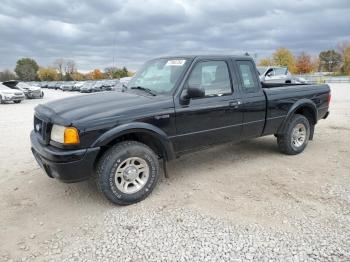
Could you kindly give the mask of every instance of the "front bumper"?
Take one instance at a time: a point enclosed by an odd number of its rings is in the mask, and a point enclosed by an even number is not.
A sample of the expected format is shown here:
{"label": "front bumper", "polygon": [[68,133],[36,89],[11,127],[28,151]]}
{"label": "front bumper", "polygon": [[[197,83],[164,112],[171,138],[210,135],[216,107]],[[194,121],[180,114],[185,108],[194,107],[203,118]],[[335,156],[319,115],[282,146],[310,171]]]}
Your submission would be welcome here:
{"label": "front bumper", "polygon": [[31,142],[31,148],[34,156],[40,167],[43,168],[47,175],[52,178],[57,178],[63,182],[70,183],[86,180],[90,178],[94,171],[94,163],[100,148],[93,148],[73,150],[61,149],[48,145],[42,145],[39,141],[36,133],[32,131],[30,136]]}
{"label": "front bumper", "polygon": [[25,95],[29,98],[41,98],[42,96],[42,91],[34,91],[33,92],[29,92]]}
{"label": "front bumper", "polygon": [[21,101],[25,99],[25,96],[16,95],[12,96],[14,95],[4,95],[2,98],[3,101],[19,101],[19,100]]}

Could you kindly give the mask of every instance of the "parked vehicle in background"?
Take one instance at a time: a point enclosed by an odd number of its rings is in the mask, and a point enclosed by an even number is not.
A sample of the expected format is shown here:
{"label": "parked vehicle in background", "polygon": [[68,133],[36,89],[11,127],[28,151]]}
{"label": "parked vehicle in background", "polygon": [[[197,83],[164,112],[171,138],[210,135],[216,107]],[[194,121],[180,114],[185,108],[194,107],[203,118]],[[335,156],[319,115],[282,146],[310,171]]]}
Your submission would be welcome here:
{"label": "parked vehicle in background", "polygon": [[74,90],[74,86],[75,82],[69,81],[65,81],[67,82],[63,82],[60,86],[60,89],[63,91],[72,91]]}
{"label": "parked vehicle in background", "polygon": [[[246,56],[187,56],[160,58],[148,61],[130,81],[123,92],[104,92],[87,96],[77,96],[39,105],[35,108],[34,129],[31,133],[32,151],[38,163],[45,171],[48,176],[67,182],[77,182],[93,177],[99,189],[107,199],[117,204],[127,205],[143,200],[151,193],[160,177],[160,158],[166,175],[166,163],[184,154],[222,143],[235,142],[267,135],[275,135],[280,152],[290,155],[300,154],[307,147],[309,140],[313,139],[315,127],[319,120],[327,118],[331,95],[329,85],[271,84],[261,83],[253,60]],[[291,158],[288,161],[299,161]]]}
{"label": "parked vehicle in background", "polygon": [[7,81],[3,82],[3,84],[12,89],[16,89],[22,91],[25,95],[25,97],[30,99],[39,98],[43,98],[44,94],[44,93],[39,86],[31,85],[24,82],[20,82],[15,80],[9,80],[11,81]]}
{"label": "parked vehicle in background", "polygon": [[48,82],[44,81],[45,82],[40,82],[39,85],[41,88],[47,88],[48,84]]}
{"label": "parked vehicle in background", "polygon": [[84,82],[82,81],[78,82],[76,82],[73,86],[73,91],[80,91],[80,89],[84,84]]}
{"label": "parked vehicle in background", "polygon": [[88,81],[86,82],[84,82],[83,86],[80,87],[80,92],[83,93],[91,93],[93,89],[94,83],[95,82]]}
{"label": "parked vehicle in background", "polygon": [[0,104],[4,104],[3,103],[12,101],[15,103],[20,103],[23,99],[24,101],[25,97],[24,93],[20,90],[16,89],[12,89],[0,83]]}
{"label": "parked vehicle in background", "polygon": [[57,84],[59,83],[56,81],[50,81],[49,83],[48,81],[47,88],[50,89],[55,89]]}
{"label": "parked vehicle in background", "polygon": [[287,67],[257,67],[257,68],[259,72],[260,81],[264,83],[292,83],[293,77],[291,73],[289,71]]}
{"label": "parked vehicle in background", "polygon": [[128,83],[129,83],[132,78],[133,77],[123,77],[125,78],[120,78],[119,83],[116,83],[118,84],[114,86],[113,90],[118,91],[122,91],[124,86],[125,87],[126,87]]}
{"label": "parked vehicle in background", "polygon": [[289,71],[287,67],[264,67],[258,66],[260,67],[257,67],[259,73],[260,81],[264,83],[276,83],[274,84],[286,83],[307,84],[307,80],[301,77],[293,76]]}

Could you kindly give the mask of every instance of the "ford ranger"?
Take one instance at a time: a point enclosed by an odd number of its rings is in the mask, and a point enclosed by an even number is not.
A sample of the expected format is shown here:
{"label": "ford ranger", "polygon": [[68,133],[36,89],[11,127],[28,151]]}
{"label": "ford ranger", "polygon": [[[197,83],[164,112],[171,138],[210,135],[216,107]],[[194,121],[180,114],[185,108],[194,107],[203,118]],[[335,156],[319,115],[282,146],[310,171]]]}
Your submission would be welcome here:
{"label": "ford ranger", "polygon": [[163,167],[166,176],[166,163],[186,153],[226,142],[234,142],[262,136],[275,135],[280,151],[291,156],[302,152],[313,138],[315,127],[319,120],[328,117],[331,96],[329,85],[271,84],[262,84],[253,60],[246,56],[180,56],[159,58],[148,61],[123,88],[123,92],[103,92],[95,94],[76,96],[36,106],[34,120],[34,129],[31,133],[31,141],[32,151],[38,163],[45,171],[48,176],[66,182],[76,182],[91,178],[95,179],[98,187],[106,198],[116,204],[125,205],[134,203],[144,199],[150,194],[156,185]]}

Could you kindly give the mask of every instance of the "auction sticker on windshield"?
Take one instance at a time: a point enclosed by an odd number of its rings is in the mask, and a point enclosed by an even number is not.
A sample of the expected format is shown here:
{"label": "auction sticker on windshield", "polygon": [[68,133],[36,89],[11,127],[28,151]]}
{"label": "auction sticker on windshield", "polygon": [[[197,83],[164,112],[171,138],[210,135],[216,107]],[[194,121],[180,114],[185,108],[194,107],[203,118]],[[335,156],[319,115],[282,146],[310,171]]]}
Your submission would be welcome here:
{"label": "auction sticker on windshield", "polygon": [[169,60],[166,64],[166,66],[183,66],[185,64],[186,60]]}

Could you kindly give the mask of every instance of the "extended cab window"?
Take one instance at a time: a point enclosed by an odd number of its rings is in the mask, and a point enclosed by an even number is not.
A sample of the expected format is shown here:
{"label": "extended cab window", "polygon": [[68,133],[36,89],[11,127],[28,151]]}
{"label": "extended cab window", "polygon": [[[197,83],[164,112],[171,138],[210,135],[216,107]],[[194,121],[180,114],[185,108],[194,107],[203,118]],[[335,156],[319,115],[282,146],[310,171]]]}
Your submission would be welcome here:
{"label": "extended cab window", "polygon": [[244,91],[249,92],[254,92],[258,87],[257,81],[255,76],[254,73],[255,71],[251,62],[247,61],[238,61],[237,63],[239,68],[239,72],[241,80],[242,88],[243,86]]}
{"label": "extended cab window", "polygon": [[188,86],[195,86],[201,88],[205,91],[205,96],[220,96],[232,93],[230,80],[228,68],[226,62],[222,61],[208,61],[202,62],[197,63],[192,71],[190,76],[188,80]]}

